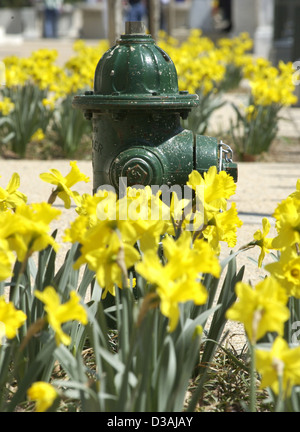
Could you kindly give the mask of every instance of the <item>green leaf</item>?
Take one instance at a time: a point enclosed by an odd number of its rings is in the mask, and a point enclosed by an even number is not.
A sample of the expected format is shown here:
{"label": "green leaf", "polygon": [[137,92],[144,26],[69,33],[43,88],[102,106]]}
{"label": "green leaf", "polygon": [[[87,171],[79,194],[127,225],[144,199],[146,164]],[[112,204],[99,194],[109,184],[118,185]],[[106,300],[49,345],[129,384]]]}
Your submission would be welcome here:
{"label": "green leaf", "polygon": [[168,402],[172,394],[174,388],[177,369],[179,366],[177,363],[175,351],[174,343],[171,337],[167,336],[164,342],[164,344],[155,369],[153,373],[153,383],[157,396],[158,404],[157,408],[157,412],[164,412],[169,411],[168,406]]}
{"label": "green leaf", "polygon": [[53,337],[51,341],[50,341],[41,349],[36,357],[29,366],[23,378],[19,383],[17,390],[12,399],[7,405],[5,411],[12,412],[14,411],[17,405],[26,400],[26,392],[31,385],[37,380],[47,381],[48,370],[50,365],[52,371],[53,363],[53,355],[56,345]]}

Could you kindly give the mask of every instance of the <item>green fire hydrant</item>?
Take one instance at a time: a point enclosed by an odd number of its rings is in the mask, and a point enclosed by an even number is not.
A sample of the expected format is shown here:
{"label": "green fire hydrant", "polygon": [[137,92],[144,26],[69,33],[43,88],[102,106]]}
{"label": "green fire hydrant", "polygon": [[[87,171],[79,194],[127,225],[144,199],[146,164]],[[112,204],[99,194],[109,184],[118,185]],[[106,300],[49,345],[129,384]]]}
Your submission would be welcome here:
{"label": "green fire hydrant", "polygon": [[145,33],[143,22],[130,22],[126,24],[125,34],[100,59],[96,68],[94,80],[94,90],[74,97],[73,106],[82,109],[86,118],[93,120],[93,192],[103,185],[111,185],[118,193],[121,179],[126,179],[127,186],[140,185],[184,185],[193,169],[203,174],[214,164],[219,170],[225,170],[237,181],[237,165],[232,162],[231,148],[212,137],[196,135],[181,126],[181,118],[185,119],[193,107],[198,105],[198,96],[184,91],[179,91],[177,74],[173,61],[155,42],[150,35]]}

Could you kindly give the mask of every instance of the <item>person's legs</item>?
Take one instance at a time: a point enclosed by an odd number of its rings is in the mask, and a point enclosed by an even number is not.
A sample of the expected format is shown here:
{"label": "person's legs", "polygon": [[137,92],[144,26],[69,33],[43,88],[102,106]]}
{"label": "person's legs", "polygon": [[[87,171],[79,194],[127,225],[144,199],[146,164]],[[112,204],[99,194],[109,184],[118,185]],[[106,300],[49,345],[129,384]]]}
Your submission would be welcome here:
{"label": "person's legs", "polygon": [[145,17],[146,11],[145,6],[142,4],[138,3],[131,6],[128,12],[127,16],[127,20],[130,21],[140,21]]}
{"label": "person's legs", "polygon": [[54,9],[47,9],[46,7],[45,11],[44,20],[45,18],[44,27],[44,36],[47,38],[57,38],[58,36],[58,27],[59,11]]}
{"label": "person's legs", "polygon": [[58,27],[59,15],[59,11],[57,10],[53,10],[53,19],[52,23],[53,27],[53,37],[56,38],[58,37]]}
{"label": "person's legs", "polygon": [[47,38],[51,38],[52,36],[52,10],[47,8],[45,8],[44,13],[44,36]]}
{"label": "person's legs", "polygon": [[137,21],[140,21],[145,17],[146,13],[146,9],[144,5],[140,3],[140,4],[137,5],[137,12],[136,10],[137,17]]}

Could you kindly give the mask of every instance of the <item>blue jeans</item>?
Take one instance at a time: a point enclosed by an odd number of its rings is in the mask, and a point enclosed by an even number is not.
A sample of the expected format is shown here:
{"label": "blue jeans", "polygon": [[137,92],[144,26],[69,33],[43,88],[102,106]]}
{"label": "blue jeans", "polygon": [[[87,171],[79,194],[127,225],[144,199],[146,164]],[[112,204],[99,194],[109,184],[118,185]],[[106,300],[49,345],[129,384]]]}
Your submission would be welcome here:
{"label": "blue jeans", "polygon": [[140,3],[136,3],[138,4],[131,5],[126,17],[127,21],[141,21],[144,17],[146,14],[146,9],[144,5]]}
{"label": "blue jeans", "polygon": [[57,38],[58,36],[58,28],[59,10],[55,9],[51,9],[45,8],[44,15],[44,36],[47,38]]}

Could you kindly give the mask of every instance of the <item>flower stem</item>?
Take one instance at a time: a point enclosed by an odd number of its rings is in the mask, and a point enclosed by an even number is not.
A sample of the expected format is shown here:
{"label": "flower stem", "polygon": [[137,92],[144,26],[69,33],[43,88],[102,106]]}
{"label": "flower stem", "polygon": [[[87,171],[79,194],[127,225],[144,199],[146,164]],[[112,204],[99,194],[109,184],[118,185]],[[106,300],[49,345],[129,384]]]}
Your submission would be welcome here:
{"label": "flower stem", "polygon": [[256,363],[255,348],[255,344],[251,343],[250,344],[250,352],[251,356],[250,371],[250,404],[249,411],[252,412],[256,412]]}
{"label": "flower stem", "polygon": [[278,376],[279,388],[279,392],[278,397],[276,402],[275,411],[276,412],[284,412],[284,404],[283,387],[282,383],[283,384],[282,376],[280,373]]}
{"label": "flower stem", "polygon": [[56,188],[55,191],[54,189],[48,199],[48,204],[51,204],[52,205],[55,201],[57,197],[59,191]]}

